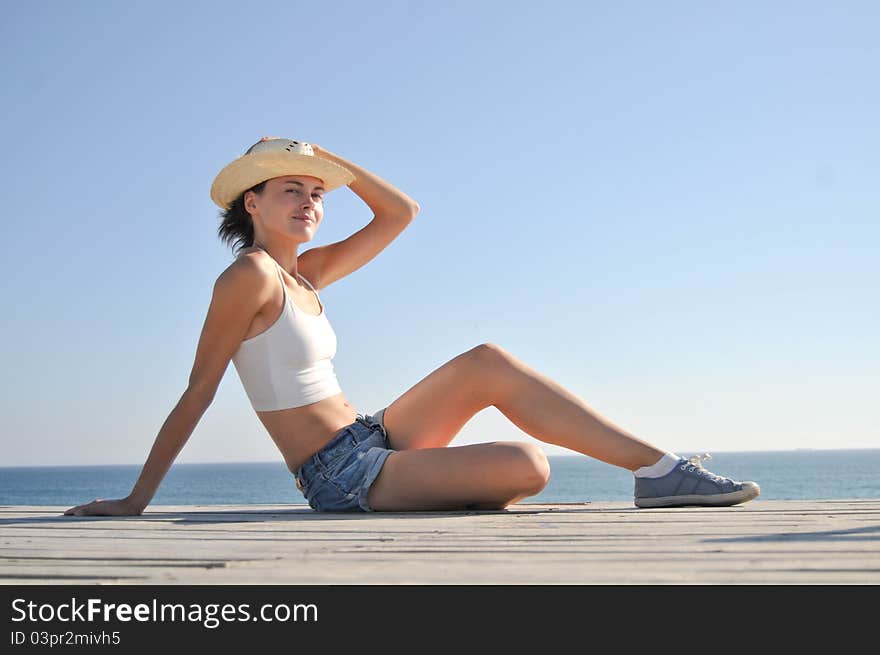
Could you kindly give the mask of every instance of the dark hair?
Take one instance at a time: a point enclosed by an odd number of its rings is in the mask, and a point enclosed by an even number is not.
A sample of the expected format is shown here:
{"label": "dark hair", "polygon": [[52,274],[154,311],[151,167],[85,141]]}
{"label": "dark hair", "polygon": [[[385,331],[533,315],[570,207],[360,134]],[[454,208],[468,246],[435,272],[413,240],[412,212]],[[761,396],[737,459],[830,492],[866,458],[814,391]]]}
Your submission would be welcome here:
{"label": "dark hair", "polygon": [[233,247],[233,254],[237,255],[241,249],[252,246],[254,242],[254,228],[252,218],[244,206],[244,195],[249,191],[253,191],[258,194],[262,194],[267,180],[254,186],[240,194],[231,205],[229,209],[221,211],[221,217],[222,221],[218,229],[218,236],[229,246]]}

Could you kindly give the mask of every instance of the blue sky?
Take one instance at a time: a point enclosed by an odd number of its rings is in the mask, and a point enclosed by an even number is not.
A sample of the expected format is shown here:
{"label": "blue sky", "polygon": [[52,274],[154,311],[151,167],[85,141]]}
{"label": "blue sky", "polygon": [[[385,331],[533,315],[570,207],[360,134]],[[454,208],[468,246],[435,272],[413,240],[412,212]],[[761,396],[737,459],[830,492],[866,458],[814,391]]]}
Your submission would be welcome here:
{"label": "blue sky", "polygon": [[[214,282],[233,257],[217,237],[218,212],[207,193],[216,172],[264,134],[313,141],[367,168],[418,199],[423,211],[406,232],[372,263],[320,293],[339,339],[335,368],[348,399],[363,414],[378,411],[444,362],[482,342],[495,342],[575,393],[610,421],[660,446],[681,452],[879,447],[880,310],[876,301],[880,197],[880,41],[876,38],[880,7],[874,2],[184,2],[7,2],[0,30],[0,102],[7,247],[0,264],[4,300],[1,462],[5,465],[143,463],[161,425],[185,389]],[[280,460],[230,365],[217,395],[177,462]],[[370,221],[371,211],[349,189],[331,192],[314,246],[341,240]],[[453,445],[498,439],[532,440],[491,407],[465,426]]]}

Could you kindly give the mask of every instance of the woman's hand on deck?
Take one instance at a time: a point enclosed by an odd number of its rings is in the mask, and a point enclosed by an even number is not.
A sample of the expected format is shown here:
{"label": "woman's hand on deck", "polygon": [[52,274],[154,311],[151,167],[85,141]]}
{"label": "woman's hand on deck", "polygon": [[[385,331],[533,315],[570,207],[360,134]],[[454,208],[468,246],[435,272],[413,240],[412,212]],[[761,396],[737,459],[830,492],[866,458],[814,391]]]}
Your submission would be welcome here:
{"label": "woman's hand on deck", "polygon": [[80,516],[133,516],[142,514],[143,509],[127,497],[120,499],[96,499],[91,502],[73,507],[65,511],[63,515]]}

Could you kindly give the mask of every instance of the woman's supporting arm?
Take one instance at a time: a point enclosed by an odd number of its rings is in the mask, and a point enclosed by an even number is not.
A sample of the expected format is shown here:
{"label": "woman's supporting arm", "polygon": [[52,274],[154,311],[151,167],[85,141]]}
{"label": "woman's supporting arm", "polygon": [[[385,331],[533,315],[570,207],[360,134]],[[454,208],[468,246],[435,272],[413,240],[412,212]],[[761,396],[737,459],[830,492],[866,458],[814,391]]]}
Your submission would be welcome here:
{"label": "woman's supporting arm", "polygon": [[191,435],[202,416],[213,400],[213,395],[199,388],[190,386],[186,390],[163,424],[156,438],[138,479],[129,495],[125,498],[108,500],[96,499],[89,503],[68,509],[64,514],[78,516],[101,515],[139,515],[147,507],[175,459]]}
{"label": "woman's supporting arm", "polygon": [[213,395],[209,396],[197,388],[188,387],[161,427],[139,477],[128,497],[141,512],[150,502],[173,462],[191,435],[203,415],[213,400]]}
{"label": "woman's supporting arm", "polygon": [[213,296],[199,340],[195,359],[186,389],[160,429],[138,479],[127,498],[111,500],[98,500],[66,510],[65,515],[125,515],[140,514],[151,500],[164,477],[206,410],[211,404],[228,365],[243,339],[253,318],[270,297],[275,283],[275,271],[262,266],[251,258],[243,257],[236,260],[220,275],[214,285]]}

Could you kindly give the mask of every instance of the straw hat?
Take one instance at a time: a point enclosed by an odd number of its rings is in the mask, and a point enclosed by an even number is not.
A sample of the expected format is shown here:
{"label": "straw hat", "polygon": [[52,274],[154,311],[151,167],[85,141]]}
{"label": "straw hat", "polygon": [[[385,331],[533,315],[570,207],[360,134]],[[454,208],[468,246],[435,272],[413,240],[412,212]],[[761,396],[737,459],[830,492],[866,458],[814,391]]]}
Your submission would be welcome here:
{"label": "straw hat", "polygon": [[211,199],[222,209],[227,210],[238,196],[248,189],[266,180],[276,177],[288,175],[306,175],[320,178],[324,183],[324,187],[327,192],[339,187],[349,184],[355,180],[355,176],[346,168],[328,160],[316,156],[311,144],[283,138],[272,138],[257,143],[242,155],[223,168],[213,181],[210,193]]}

